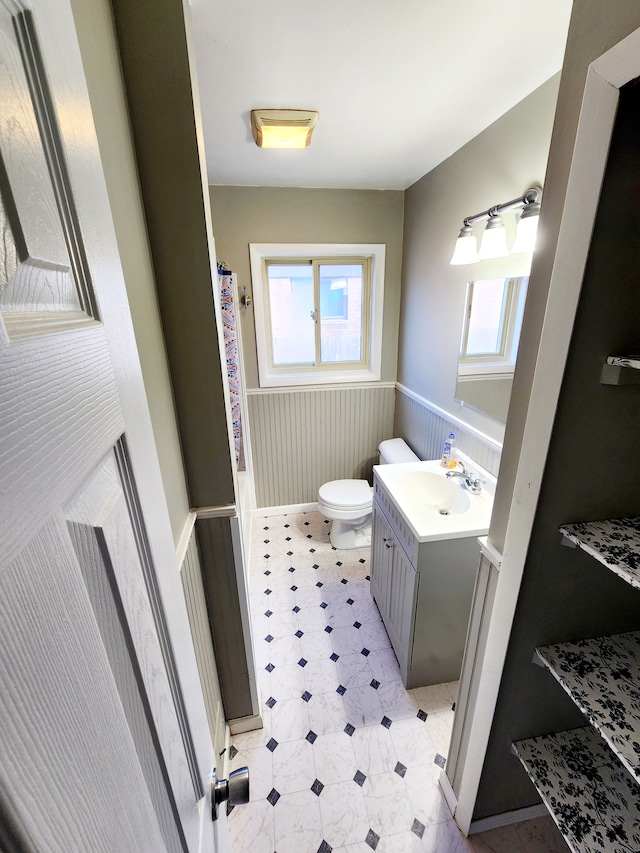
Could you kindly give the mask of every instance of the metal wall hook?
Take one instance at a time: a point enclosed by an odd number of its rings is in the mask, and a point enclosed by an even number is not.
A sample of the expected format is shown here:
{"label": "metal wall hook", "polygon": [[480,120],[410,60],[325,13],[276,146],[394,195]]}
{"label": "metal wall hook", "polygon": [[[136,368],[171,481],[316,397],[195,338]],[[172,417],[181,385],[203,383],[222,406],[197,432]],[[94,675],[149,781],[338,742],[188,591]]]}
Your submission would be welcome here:
{"label": "metal wall hook", "polygon": [[252,298],[246,294],[246,288],[244,285],[242,289],[242,294],[240,297],[240,302],[243,308],[249,308],[252,303]]}

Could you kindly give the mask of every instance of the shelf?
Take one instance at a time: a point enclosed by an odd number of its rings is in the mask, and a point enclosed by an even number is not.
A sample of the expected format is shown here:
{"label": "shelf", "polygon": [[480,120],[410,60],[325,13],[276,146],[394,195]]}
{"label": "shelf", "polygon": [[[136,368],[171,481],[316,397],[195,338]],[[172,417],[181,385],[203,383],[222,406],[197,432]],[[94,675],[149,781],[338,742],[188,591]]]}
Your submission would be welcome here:
{"label": "shelf", "polygon": [[640,517],[628,517],[630,518],[613,519],[564,525],[560,528],[560,532],[571,542],[584,550],[634,587],[640,588]]}
{"label": "shelf", "polygon": [[640,384],[640,356],[636,355],[629,356],[609,356],[603,366],[600,380],[601,384],[619,385],[634,384]]}
{"label": "shelf", "polygon": [[547,646],[536,650],[540,659],[548,668],[636,780],[640,783],[640,631],[613,636]]}
{"label": "shelf", "polygon": [[640,850],[640,788],[615,758],[596,732],[590,726],[517,742],[512,747],[539,793],[568,845],[574,853],[629,853]]}

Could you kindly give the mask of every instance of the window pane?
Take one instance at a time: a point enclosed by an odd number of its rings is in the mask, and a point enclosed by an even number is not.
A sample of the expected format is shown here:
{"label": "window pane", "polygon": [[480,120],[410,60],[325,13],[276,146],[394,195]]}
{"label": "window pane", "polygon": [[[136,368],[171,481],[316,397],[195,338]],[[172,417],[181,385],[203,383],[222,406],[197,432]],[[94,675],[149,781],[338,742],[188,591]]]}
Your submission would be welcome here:
{"label": "window pane", "polygon": [[504,279],[478,281],[474,282],[467,343],[466,354],[471,355],[493,354],[500,352],[502,339],[503,312],[505,300],[505,287],[506,283]]}
{"label": "window pane", "polygon": [[358,362],[362,360],[362,347],[363,341],[362,324],[363,302],[363,264],[320,264],[319,269],[320,307],[320,350],[322,363]]}
{"label": "window pane", "polygon": [[273,359],[273,365],[315,364],[315,325],[311,315],[314,307],[313,269],[311,264],[292,265],[268,264],[269,301],[271,320]]}

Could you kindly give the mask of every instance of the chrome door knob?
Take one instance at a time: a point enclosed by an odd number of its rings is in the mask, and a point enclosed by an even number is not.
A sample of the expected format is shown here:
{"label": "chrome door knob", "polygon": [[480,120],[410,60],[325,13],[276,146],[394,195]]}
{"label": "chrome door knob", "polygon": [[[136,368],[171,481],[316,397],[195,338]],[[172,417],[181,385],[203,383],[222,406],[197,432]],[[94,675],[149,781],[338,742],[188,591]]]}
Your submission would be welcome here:
{"label": "chrome door knob", "polygon": [[227,799],[231,805],[241,805],[249,802],[250,794],[249,768],[245,766],[230,773],[228,779],[218,780],[215,769],[211,779],[211,798],[212,820],[217,820],[218,814],[218,806]]}

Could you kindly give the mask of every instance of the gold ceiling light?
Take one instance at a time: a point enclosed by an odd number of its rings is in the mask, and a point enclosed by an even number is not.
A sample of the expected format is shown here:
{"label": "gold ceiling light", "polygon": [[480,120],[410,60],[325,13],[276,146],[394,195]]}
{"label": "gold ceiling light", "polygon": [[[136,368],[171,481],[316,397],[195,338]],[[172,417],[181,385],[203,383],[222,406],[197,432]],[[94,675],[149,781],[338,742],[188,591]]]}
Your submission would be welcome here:
{"label": "gold ceiling light", "polygon": [[318,121],[318,111],[287,109],[263,109],[251,111],[251,127],[254,139],[258,146],[264,148],[303,148],[309,146],[312,133]]}

